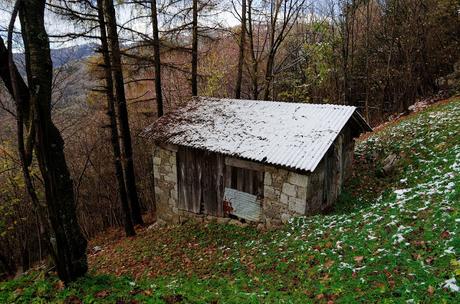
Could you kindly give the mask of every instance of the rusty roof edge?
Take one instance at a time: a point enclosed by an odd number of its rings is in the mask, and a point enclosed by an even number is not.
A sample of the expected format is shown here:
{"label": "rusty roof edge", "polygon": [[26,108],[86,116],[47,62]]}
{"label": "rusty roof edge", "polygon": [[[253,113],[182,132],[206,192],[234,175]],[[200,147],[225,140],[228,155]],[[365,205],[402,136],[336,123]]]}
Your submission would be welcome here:
{"label": "rusty roof edge", "polygon": [[149,139],[148,133],[149,134],[152,130],[153,124],[156,122],[149,124],[148,126],[143,128],[141,132],[138,133],[138,137],[144,138],[145,139]]}

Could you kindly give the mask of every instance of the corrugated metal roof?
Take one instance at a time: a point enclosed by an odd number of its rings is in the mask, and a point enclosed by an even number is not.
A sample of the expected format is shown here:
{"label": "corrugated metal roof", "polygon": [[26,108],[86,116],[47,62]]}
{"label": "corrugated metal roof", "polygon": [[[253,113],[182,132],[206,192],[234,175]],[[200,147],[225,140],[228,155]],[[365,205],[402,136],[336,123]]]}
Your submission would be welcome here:
{"label": "corrugated metal roof", "polygon": [[227,99],[203,98],[197,98],[181,108],[162,117],[144,130],[143,135],[156,141],[208,150],[251,160],[308,171],[314,170],[344,126],[353,115],[362,128],[370,128],[356,111],[355,107],[349,106],[325,104],[313,104]]}

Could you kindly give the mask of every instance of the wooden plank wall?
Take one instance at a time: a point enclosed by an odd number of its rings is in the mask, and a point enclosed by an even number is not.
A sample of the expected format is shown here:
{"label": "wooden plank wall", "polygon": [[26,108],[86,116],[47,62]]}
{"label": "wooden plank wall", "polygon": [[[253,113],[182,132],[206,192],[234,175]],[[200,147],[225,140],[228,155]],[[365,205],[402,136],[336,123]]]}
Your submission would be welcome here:
{"label": "wooden plank wall", "polygon": [[354,140],[351,127],[348,127],[344,129],[344,133],[343,150],[342,148],[343,155],[342,160],[343,158],[343,165],[342,163],[343,171],[343,179],[344,181],[351,177],[353,168],[352,169],[354,150]]}
{"label": "wooden plank wall", "polygon": [[224,195],[225,183],[224,184],[225,170],[224,157],[219,154],[183,147],[179,147],[177,154],[179,202],[178,208],[196,213],[201,213],[216,216],[223,216],[223,211],[222,200]]}
{"label": "wooden plank wall", "polygon": [[[178,179],[179,201],[178,208],[184,210],[196,213],[201,213],[216,216],[223,216],[223,200],[225,187],[231,188],[262,197],[263,195],[263,184],[264,172],[243,168],[226,165],[225,158],[223,155],[206,151],[181,146],[178,150],[177,155]],[[239,161],[234,163],[238,165]],[[244,164],[244,160],[240,163]]]}
{"label": "wooden plank wall", "polygon": [[177,153],[178,181],[178,185],[179,199],[178,208],[181,209],[196,213],[200,213],[201,205],[201,166],[202,164],[200,155],[192,149],[180,147]]}
{"label": "wooden plank wall", "polygon": [[309,215],[315,214],[326,211],[332,207],[336,200],[339,194],[343,179],[344,170],[343,161],[343,147],[345,138],[342,133],[341,133],[334,142],[318,165],[314,172],[310,174],[309,183],[307,189],[307,201],[306,214]]}
{"label": "wooden plank wall", "polygon": [[340,189],[342,184],[343,166],[342,167],[343,161],[342,159],[343,155],[342,151],[343,147],[343,134],[340,134],[336,139],[331,149],[328,153],[327,160],[328,168],[327,166],[326,177],[328,186],[327,191],[326,208],[333,205],[337,198],[340,192]]}
{"label": "wooden plank wall", "polygon": [[224,157],[219,154],[204,151],[201,159],[203,164],[202,171],[202,189],[203,195],[202,206],[201,213],[217,216],[223,216],[223,207],[222,202],[225,188],[224,181],[225,172]]}

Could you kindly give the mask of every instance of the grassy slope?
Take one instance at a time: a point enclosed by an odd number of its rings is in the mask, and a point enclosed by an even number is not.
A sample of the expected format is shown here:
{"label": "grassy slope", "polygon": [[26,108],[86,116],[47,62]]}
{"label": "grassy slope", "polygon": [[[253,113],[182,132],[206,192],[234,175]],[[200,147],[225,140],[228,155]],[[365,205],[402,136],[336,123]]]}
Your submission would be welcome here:
{"label": "grassy slope", "polygon": [[[93,241],[93,245],[101,245],[104,250],[90,257],[92,274],[65,289],[54,276],[44,278],[42,273],[35,272],[18,279],[0,284],[0,302],[30,303],[33,298],[37,303],[58,302],[114,302],[118,300],[157,303],[191,302],[248,303],[269,302],[284,303],[327,302],[341,303],[354,302],[412,303],[425,302],[460,302],[460,215],[460,99],[456,98],[405,118],[380,130],[358,144],[356,151],[357,173],[347,187],[336,212],[330,215],[296,219],[282,230],[261,232],[249,227],[187,224],[182,226],[149,231],[144,229],[135,239],[107,240],[100,239]],[[389,177],[381,174],[381,160],[393,153],[402,157],[397,169]]]}

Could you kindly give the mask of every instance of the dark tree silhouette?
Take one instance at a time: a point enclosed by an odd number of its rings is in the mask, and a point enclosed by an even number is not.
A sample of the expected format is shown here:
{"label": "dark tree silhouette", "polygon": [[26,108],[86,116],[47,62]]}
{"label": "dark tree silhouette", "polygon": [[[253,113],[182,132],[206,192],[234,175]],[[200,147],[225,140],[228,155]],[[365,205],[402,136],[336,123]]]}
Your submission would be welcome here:
{"label": "dark tree silhouette", "polygon": [[112,70],[112,75],[114,82],[115,94],[120,131],[120,135],[122,146],[122,156],[124,167],[124,176],[134,224],[143,224],[139,199],[137,191],[134,169],[132,144],[125,93],[124,83],[117,27],[115,11],[112,0],[104,0],[104,11],[107,30],[107,34],[109,43],[109,51]]}
{"label": "dark tree silhouette", "polygon": [[191,77],[192,92],[192,96],[198,96],[198,82],[197,78],[198,58],[198,0],[192,0],[192,56],[191,64],[192,68]]}
{"label": "dark tree silhouette", "polygon": [[157,116],[160,117],[163,115],[163,100],[161,78],[161,64],[160,47],[159,30],[158,25],[157,0],[151,0],[151,14],[153,34],[154,61],[155,73],[155,91],[157,106]]}
{"label": "dark tree silhouette", "polygon": [[106,27],[103,11],[103,0],[97,0],[98,12],[98,17],[100,28],[101,51],[103,59],[104,76],[106,85],[105,89],[107,101],[107,114],[110,122],[111,138],[111,142],[113,153],[115,172],[120,199],[121,206],[123,213],[125,234],[128,236],[135,236],[135,231],[134,227],[125,184],[126,186],[121,160],[121,149],[119,139],[119,134],[115,111],[115,98],[113,88],[113,82],[111,70],[111,65],[107,38]]}
{"label": "dark tree silhouette", "polygon": [[238,66],[235,93],[235,98],[240,100],[241,96],[241,89],[243,72],[244,58],[245,50],[246,26],[247,21],[246,20],[246,0],[242,0],[241,15],[241,27],[240,31],[239,52]]}
{"label": "dark tree silhouette", "polygon": [[[19,14],[25,50],[26,67],[30,106],[28,110],[33,113],[36,155],[44,185],[47,211],[49,222],[52,248],[50,248],[57,270],[59,277],[66,283],[73,281],[87,273],[87,265],[86,252],[87,242],[82,233],[77,221],[73,188],[73,183],[67,165],[64,153],[64,142],[60,133],[54,124],[51,117],[51,101],[53,68],[50,55],[49,41],[44,22],[45,0],[30,0],[19,3]],[[15,101],[19,100],[19,94],[13,94]]]}

